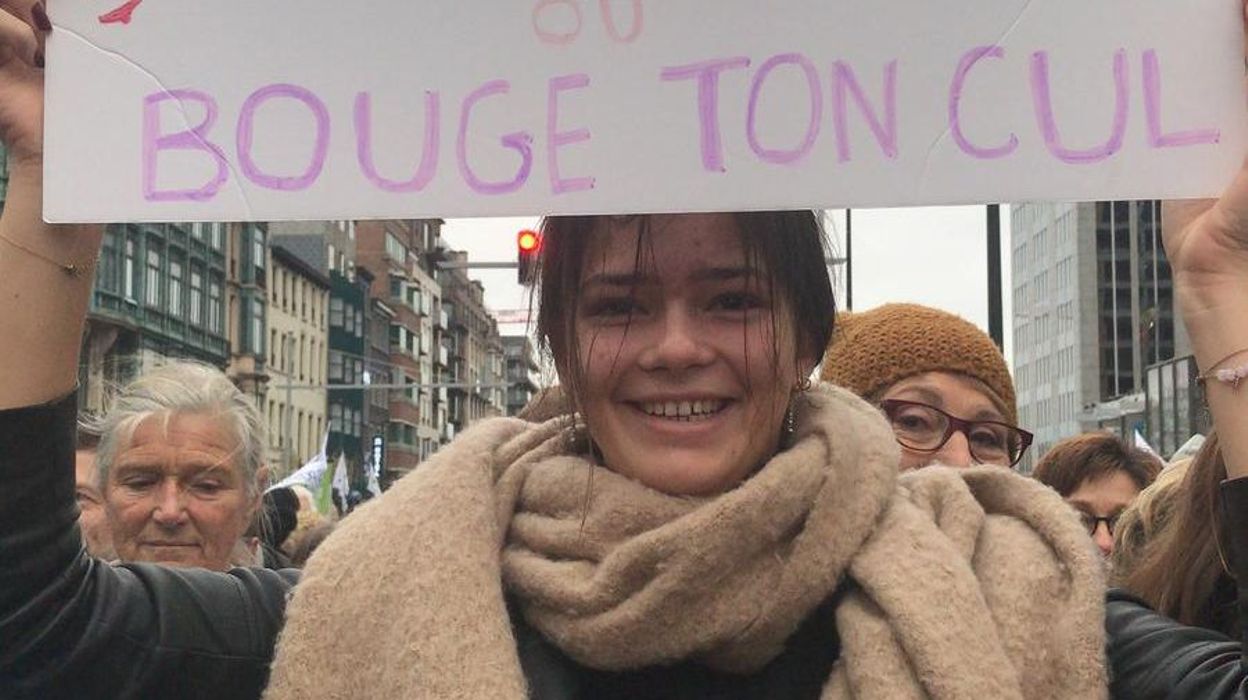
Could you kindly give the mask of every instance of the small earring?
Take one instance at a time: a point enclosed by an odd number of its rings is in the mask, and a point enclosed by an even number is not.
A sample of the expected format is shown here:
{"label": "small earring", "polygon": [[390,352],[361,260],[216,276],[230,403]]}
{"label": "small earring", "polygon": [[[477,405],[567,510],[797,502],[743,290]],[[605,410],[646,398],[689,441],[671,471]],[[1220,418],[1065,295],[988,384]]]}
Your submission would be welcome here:
{"label": "small earring", "polygon": [[801,392],[803,393],[809,391],[813,385],[811,378],[807,376],[796,382],[794,387],[797,392]]}

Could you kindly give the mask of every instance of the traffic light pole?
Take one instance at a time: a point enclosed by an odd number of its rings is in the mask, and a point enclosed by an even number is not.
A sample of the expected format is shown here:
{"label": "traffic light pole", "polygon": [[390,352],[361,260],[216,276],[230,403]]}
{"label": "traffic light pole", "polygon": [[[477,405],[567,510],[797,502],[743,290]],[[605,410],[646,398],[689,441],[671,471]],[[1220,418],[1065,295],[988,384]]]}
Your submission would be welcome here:
{"label": "traffic light pole", "polygon": [[1000,205],[990,203],[987,207],[988,302],[988,315],[989,335],[999,348],[1003,350],[1003,307]]}

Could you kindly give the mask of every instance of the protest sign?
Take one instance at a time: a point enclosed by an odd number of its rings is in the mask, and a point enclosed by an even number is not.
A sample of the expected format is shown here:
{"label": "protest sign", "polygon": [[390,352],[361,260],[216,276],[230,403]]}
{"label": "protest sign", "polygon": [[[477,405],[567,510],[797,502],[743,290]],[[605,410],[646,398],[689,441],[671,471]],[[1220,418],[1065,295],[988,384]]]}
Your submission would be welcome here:
{"label": "protest sign", "polygon": [[330,219],[911,205],[1023,200],[1205,196],[1216,194],[1238,166],[1247,145],[1240,5],[1232,0],[781,0],[378,0],[358,6],[325,0],[217,0],[208,4],[154,0],[56,2],[48,58],[45,216],[53,221]]}

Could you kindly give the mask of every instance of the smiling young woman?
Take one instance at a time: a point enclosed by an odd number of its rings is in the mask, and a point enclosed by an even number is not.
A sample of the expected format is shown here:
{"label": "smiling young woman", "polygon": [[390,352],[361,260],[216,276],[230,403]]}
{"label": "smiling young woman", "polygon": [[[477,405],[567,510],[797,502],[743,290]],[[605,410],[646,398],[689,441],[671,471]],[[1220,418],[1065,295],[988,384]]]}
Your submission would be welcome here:
{"label": "smiling young woman", "polygon": [[[40,220],[42,77],[34,59],[46,29],[35,30],[30,0],[0,0],[0,125],[14,165],[0,232],[0,276],[0,484],[0,697],[25,697],[436,698],[1099,698],[1104,695],[1101,567],[1083,531],[1056,493],[1004,469],[927,469],[899,475],[897,440],[880,410],[845,390],[806,381],[830,337],[834,312],[821,229],[812,211],[550,219],[544,229],[538,330],[557,367],[571,410],[542,422],[483,420],[343,523],[316,552],[297,587],[294,573],[238,568],[222,572],[139,563],[105,565],[83,552],[73,505],[74,384],[90,285],[82,263],[98,253],[99,230],[51,226]],[[122,512],[130,502],[176,526],[178,500],[245,488],[250,472],[226,481],[215,467],[242,445],[238,466],[247,467],[247,440],[215,411],[169,411],[139,412],[100,458]],[[159,548],[192,543],[190,528],[148,539]],[[950,403],[936,408],[974,423],[986,417]]]}

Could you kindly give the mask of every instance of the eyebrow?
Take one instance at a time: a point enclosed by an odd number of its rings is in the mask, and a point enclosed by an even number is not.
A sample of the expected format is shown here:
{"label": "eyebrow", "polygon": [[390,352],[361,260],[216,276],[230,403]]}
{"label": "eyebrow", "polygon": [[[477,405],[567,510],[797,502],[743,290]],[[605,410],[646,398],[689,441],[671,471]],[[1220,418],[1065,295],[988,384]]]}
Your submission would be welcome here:
{"label": "eyebrow", "polygon": [[[941,395],[937,392],[925,386],[912,386],[902,390],[899,395],[903,396],[909,393],[917,394],[923,401],[943,410],[947,410]],[[1006,424],[1006,418],[993,408],[982,408],[967,420],[978,422],[986,421]]]}
{"label": "eyebrow", "polygon": [[1099,516],[1094,512],[1095,508],[1091,503],[1078,499],[1068,499],[1068,503],[1086,514],[1096,517],[1112,517],[1120,514],[1128,507],[1125,505],[1120,505],[1113,510],[1106,516]]}
{"label": "eyebrow", "polygon": [[[626,286],[630,287],[655,280],[653,275],[628,272],[626,273],[598,273],[590,276],[583,282],[584,286]],[[707,281],[724,281],[740,279],[752,276],[755,272],[752,268],[741,266],[735,267],[712,267],[702,268],[691,274],[691,279],[696,282]]]}

